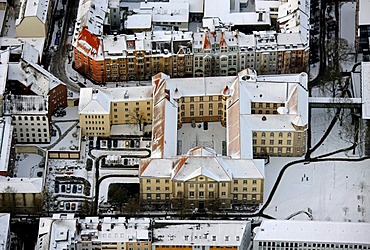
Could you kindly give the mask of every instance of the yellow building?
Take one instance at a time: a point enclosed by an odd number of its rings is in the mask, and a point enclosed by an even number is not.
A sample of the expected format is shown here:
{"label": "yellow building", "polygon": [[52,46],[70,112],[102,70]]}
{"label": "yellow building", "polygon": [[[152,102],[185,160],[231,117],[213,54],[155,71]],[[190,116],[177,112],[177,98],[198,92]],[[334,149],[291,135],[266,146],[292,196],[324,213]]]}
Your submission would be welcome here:
{"label": "yellow building", "polygon": [[227,221],[205,220],[189,221],[185,220],[177,221],[156,220],[153,232],[153,250],[172,249],[193,250],[202,249],[206,250],[225,249],[236,250],[249,249],[251,242],[250,238],[251,234],[251,224],[247,221]]}
{"label": "yellow building", "polygon": [[110,136],[112,125],[127,124],[138,124],[140,129],[141,129],[144,123],[152,123],[152,86],[144,87],[118,88],[101,88],[97,89],[89,88],[82,88],[80,92],[79,112],[80,124],[83,135],[92,136],[99,136],[106,137]]}
{"label": "yellow building", "polygon": [[172,203],[174,207],[198,208],[202,209],[207,208],[219,208],[217,207],[229,208],[234,204],[258,204],[263,202],[263,188],[264,178],[263,174],[264,160],[256,160],[232,159],[228,157],[217,156],[213,149],[197,147],[189,151],[187,155],[169,159],[142,159],[140,166],[140,190],[141,198],[144,203]]}

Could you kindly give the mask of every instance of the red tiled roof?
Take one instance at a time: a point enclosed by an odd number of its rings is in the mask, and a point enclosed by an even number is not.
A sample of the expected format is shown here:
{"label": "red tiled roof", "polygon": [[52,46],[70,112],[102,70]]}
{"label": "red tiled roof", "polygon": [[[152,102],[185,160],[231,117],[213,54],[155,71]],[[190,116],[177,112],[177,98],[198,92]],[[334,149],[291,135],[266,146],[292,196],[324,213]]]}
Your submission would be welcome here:
{"label": "red tiled roof", "polygon": [[78,41],[80,41],[82,40],[89,44],[91,47],[93,51],[94,49],[96,54],[98,50],[100,45],[100,41],[98,37],[93,34],[89,31],[88,32],[87,26],[84,26],[79,34],[78,39]]}

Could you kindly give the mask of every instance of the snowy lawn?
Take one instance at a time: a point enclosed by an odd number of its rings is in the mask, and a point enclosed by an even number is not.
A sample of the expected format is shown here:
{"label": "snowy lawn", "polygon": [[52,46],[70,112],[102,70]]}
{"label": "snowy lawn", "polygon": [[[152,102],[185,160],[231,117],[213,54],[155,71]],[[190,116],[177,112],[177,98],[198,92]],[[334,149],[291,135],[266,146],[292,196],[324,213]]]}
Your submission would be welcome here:
{"label": "snowy lawn", "polygon": [[309,207],[312,211],[314,220],[351,221],[355,222],[360,221],[364,221],[369,222],[368,210],[370,206],[370,185],[366,183],[370,178],[370,162],[367,160],[359,162],[318,162],[305,165],[301,163],[293,166],[287,169],[277,190],[270,204],[265,211],[265,213],[279,219],[283,219],[296,212],[302,210],[307,211]]}
{"label": "snowy lawn", "polygon": [[[52,118],[53,121],[58,121],[75,120],[79,120],[78,111],[78,106],[74,106],[76,107],[66,107],[64,110],[66,111],[66,115],[62,117],[58,117],[54,116]],[[59,122],[58,124],[60,124]]]}
{"label": "snowy lawn", "polygon": [[39,155],[35,154],[17,154],[15,165],[14,173],[16,174],[16,177],[31,178],[38,178],[37,173],[41,171],[44,175],[44,168],[39,167],[39,163],[42,161],[43,157]]}

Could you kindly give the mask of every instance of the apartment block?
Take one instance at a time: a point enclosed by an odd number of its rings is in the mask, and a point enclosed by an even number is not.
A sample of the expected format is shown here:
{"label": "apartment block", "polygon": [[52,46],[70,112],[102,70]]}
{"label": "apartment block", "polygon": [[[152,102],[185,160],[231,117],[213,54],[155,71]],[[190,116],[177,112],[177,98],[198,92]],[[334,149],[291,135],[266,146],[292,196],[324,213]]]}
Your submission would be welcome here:
{"label": "apartment block", "polygon": [[74,45],[74,58],[75,68],[81,73],[97,82],[125,81],[134,80],[149,80],[152,75],[162,72],[172,77],[184,77],[235,76],[240,71],[246,68],[251,68],[256,70],[261,74],[292,73],[305,71],[308,64],[308,44],[301,42],[299,34],[278,34],[274,31],[264,32],[254,32],[254,34],[247,35],[237,31],[222,29],[212,32],[205,30],[193,33],[181,31],[157,31],[136,33],[132,35],[110,35],[97,37],[84,27]]}
{"label": "apartment block", "polygon": [[253,250],[272,249],[308,249],[370,249],[370,239],[367,234],[370,230],[370,223],[339,222],[323,221],[308,221],[286,220],[263,220],[261,224],[257,229],[253,242]]}
{"label": "apartment block", "polygon": [[13,135],[17,143],[49,143],[51,138],[50,133],[50,121],[51,123],[49,112],[48,97],[39,96],[33,95],[8,95],[4,101],[4,107],[5,111],[4,114],[11,116],[12,120],[13,130]]}
{"label": "apartment block", "polygon": [[110,136],[111,126],[122,124],[137,124],[140,130],[141,130],[144,123],[150,124],[152,121],[153,110],[152,112],[152,86],[144,86],[146,87],[116,88],[100,88],[96,89],[90,88],[81,88],[80,93],[79,111],[80,124],[83,135],[92,136],[101,136],[105,137]]}
{"label": "apartment block", "polygon": [[145,159],[141,160],[139,177],[140,177],[140,188],[141,200],[145,203],[171,203],[174,207],[179,208],[183,207],[190,208],[208,209],[217,208],[231,208],[232,205],[241,204],[260,204],[263,200],[264,173],[263,172],[264,164],[263,160],[255,160],[233,159],[229,157],[217,156],[215,152],[209,148],[196,147],[190,150],[186,156],[179,156],[174,158],[152,159]]}
{"label": "apartment block", "polygon": [[215,249],[231,249],[235,250],[248,249],[251,243],[250,239],[251,229],[251,224],[247,221],[225,221],[203,220],[190,221],[188,220],[175,220],[171,221],[165,220],[156,220],[155,223],[156,227],[153,232],[153,249],[161,250],[164,249],[180,249],[189,250],[202,249],[206,250]]}

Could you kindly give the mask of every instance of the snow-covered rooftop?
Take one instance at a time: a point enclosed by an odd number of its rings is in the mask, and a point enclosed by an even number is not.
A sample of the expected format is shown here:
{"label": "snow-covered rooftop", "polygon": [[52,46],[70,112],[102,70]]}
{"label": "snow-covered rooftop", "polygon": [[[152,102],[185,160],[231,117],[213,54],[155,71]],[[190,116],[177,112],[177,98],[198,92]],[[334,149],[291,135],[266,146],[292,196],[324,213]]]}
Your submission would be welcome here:
{"label": "snow-covered rooftop", "polygon": [[212,220],[204,221],[200,220],[194,221],[162,221],[156,220],[154,224],[159,227],[154,229],[153,237],[157,240],[153,241],[153,246],[160,245],[171,246],[176,245],[197,247],[195,246],[240,246],[245,243],[244,247],[247,248],[249,244],[249,236],[246,232],[250,231],[250,222],[246,221],[216,221]]}
{"label": "snow-covered rooftop", "polygon": [[152,15],[150,14],[135,14],[127,17],[126,26],[127,29],[149,29],[151,28],[152,20]]}
{"label": "snow-covered rooftop", "polygon": [[80,0],[77,15],[76,21],[75,32],[74,36],[77,38],[78,34],[82,28],[82,27],[87,26],[87,30],[89,30],[92,34],[99,35],[103,35],[103,25],[105,21],[106,15],[108,11],[108,0]]}
{"label": "snow-covered rooftop", "polygon": [[156,177],[160,178],[166,177],[178,181],[186,181],[192,179],[201,175],[217,181],[229,181],[235,178],[239,178],[244,179],[248,178],[255,179],[263,179],[264,177],[260,170],[263,165],[263,160],[233,159],[226,157],[211,155],[212,153],[207,150],[203,150],[204,152],[208,152],[205,156],[201,155],[195,155],[179,156],[175,158],[159,159],[145,159],[141,161],[140,174],[141,177]]}
{"label": "snow-covered rooftop", "polygon": [[110,110],[110,103],[113,102],[127,101],[152,100],[152,86],[141,86],[139,87],[130,87],[108,88],[100,88],[96,89],[90,88],[82,88],[80,91],[79,114],[100,114],[104,113],[109,114]]}
{"label": "snow-covered rooftop", "polygon": [[32,95],[16,95],[18,96],[13,95],[9,95],[4,101],[5,106],[4,109],[5,109],[5,113],[10,114],[18,114],[16,115],[23,114],[41,114],[46,115],[48,112],[48,99],[47,97]]}
{"label": "snow-covered rooftop", "polygon": [[[234,25],[270,25],[271,23],[270,15],[269,10],[261,12],[262,17],[263,18],[259,19],[259,12],[240,12],[237,6],[230,6],[233,1],[227,0],[219,0],[216,5],[213,0],[204,0],[204,17],[209,18],[218,17],[222,22],[226,24],[230,23]],[[222,6],[222,8],[219,7]]]}
{"label": "snow-covered rooftop", "polygon": [[155,22],[162,22],[160,23],[166,22],[170,23],[171,22],[182,22],[187,23],[189,19],[189,4],[188,0],[171,0],[168,2],[149,2],[145,1],[140,3],[140,10],[152,10],[152,21]]}
{"label": "snow-covered rooftop", "polygon": [[370,239],[369,235],[370,229],[370,223],[364,223],[342,222],[320,221],[309,221],[287,220],[263,220],[261,225],[257,231],[254,241],[285,242],[301,242],[324,243],[357,244],[370,245]]}
{"label": "snow-covered rooftop", "polygon": [[46,23],[50,0],[22,0],[20,6],[21,4],[20,10],[21,8],[18,19],[16,21],[16,25],[20,24],[24,18],[29,17],[37,17],[41,22],[45,24]]}
{"label": "snow-covered rooftop", "polygon": [[0,158],[0,171],[7,171],[8,169],[8,163],[10,154],[12,138],[12,134],[13,128],[11,124],[11,118],[9,117],[4,117],[0,119],[0,153],[1,157]]}
{"label": "snow-covered rooftop", "polygon": [[[0,95],[2,96],[4,93],[6,85],[7,80],[8,68],[8,64],[9,60],[10,52],[9,50],[5,51],[0,50]],[[0,112],[1,114],[1,110]]]}
{"label": "snow-covered rooftop", "polygon": [[370,0],[359,0],[359,25],[370,25],[370,14],[369,16],[368,11],[370,8]]}
{"label": "snow-covered rooftop", "polygon": [[362,62],[361,67],[361,74],[362,84],[361,82],[362,90],[362,118],[365,119],[370,119],[370,62]]}
{"label": "snow-covered rooftop", "polygon": [[8,241],[10,237],[10,214],[8,213],[1,213],[0,216],[0,226],[1,224],[0,231],[0,241],[5,250],[8,246],[10,249],[10,246],[8,245]]}
{"label": "snow-covered rooftop", "polygon": [[43,178],[17,178],[1,177],[0,180],[0,190],[5,190],[9,189],[10,190],[14,190],[11,192],[20,193],[41,193],[43,189]]}

